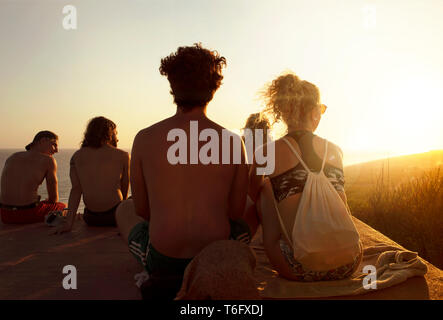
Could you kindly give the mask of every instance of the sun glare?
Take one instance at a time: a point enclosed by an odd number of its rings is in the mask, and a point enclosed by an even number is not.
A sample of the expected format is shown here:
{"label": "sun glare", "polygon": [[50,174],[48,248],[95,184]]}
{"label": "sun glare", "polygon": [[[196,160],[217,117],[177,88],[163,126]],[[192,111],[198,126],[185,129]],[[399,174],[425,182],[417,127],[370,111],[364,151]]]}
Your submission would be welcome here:
{"label": "sun glare", "polygon": [[423,152],[439,148],[442,139],[441,124],[443,117],[443,101],[442,84],[435,79],[414,77],[415,78],[399,79],[394,83],[386,81],[379,84],[373,99],[368,105],[371,111],[367,120],[373,122],[373,130],[368,132],[361,129],[348,139],[349,145],[361,150],[384,150],[393,154],[409,154]]}
{"label": "sun glare", "polygon": [[443,99],[441,89],[437,87],[437,82],[427,78],[415,78],[413,79],[399,80],[392,88],[391,92],[386,94],[380,105],[383,110],[382,124],[386,131],[390,133],[390,138],[385,141],[399,151],[410,153],[426,151],[434,147],[439,139],[439,124],[443,118]]}

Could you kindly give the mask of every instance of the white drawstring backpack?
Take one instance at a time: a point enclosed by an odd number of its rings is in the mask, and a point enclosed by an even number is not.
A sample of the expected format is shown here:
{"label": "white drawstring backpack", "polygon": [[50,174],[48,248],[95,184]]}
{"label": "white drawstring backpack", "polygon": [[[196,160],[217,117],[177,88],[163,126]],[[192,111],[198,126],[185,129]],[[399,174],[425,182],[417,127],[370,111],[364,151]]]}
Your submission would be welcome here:
{"label": "white drawstring backpack", "polygon": [[359,234],[345,205],[340,196],[326,176],[323,171],[326,160],[328,147],[328,141],[325,142],[325,150],[321,170],[317,173],[310,170],[290,142],[283,138],[305,169],[308,174],[306,183],[300,199],[292,232],[292,237],[289,237],[280,215],[275,198],[274,203],[283,233],[291,245],[294,253],[294,258],[301,263],[305,270],[320,271],[330,270],[352,262],[360,252]]}

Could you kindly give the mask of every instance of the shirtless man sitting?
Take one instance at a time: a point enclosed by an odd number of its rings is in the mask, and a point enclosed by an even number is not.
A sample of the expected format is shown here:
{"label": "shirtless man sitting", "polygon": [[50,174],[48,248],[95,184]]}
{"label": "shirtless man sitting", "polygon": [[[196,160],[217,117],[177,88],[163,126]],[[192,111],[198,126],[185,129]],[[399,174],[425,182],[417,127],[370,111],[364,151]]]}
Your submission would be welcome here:
{"label": "shirtless man sitting", "polygon": [[[176,52],[161,60],[160,73],[168,78],[177,108],[175,115],[140,131],[134,139],[131,160],[131,184],[133,200],[124,201],[117,210],[116,218],[119,229],[134,256],[140,261],[150,275],[174,276],[178,278],[175,289],[179,289],[185,268],[192,258],[211,242],[237,237],[241,234],[249,233],[247,223],[237,223],[244,211],[248,186],[248,169],[245,159],[244,146],[239,136],[232,135],[240,147],[242,164],[222,164],[221,140],[218,163],[203,164],[199,161],[190,165],[192,145],[189,149],[191,133],[198,134],[205,129],[212,129],[221,137],[224,128],[208,118],[206,114],[207,105],[220,85],[222,78],[221,70],[225,63],[225,58],[196,44],[191,47],[180,47]],[[169,142],[168,133],[175,129],[186,134],[186,164],[171,164],[168,160],[168,149],[175,143]],[[191,122],[198,125],[198,133],[190,130]],[[199,149],[205,143],[197,142]]]}
{"label": "shirtless man sitting", "polygon": [[69,198],[67,220],[56,229],[55,233],[71,232],[74,223],[81,196],[86,206],[83,217],[84,221],[91,226],[116,226],[115,217],[115,211],[120,202],[127,198],[129,186],[129,154],[117,148],[117,134],[115,122],[103,117],[96,117],[89,121],[81,147],[71,158],[70,167],[70,177],[72,186]]}
{"label": "shirtless man sitting", "polygon": [[[0,200],[1,204],[0,213],[3,224],[25,224],[30,223],[43,222],[45,215],[51,211],[64,210],[65,204],[59,202],[57,173],[57,163],[53,156],[58,150],[58,139],[57,135],[49,131],[42,131],[37,133],[32,142],[26,146],[26,151],[14,153],[6,160],[1,177],[1,191]],[[38,188],[42,183],[45,178],[48,195],[48,199],[41,202],[38,193]]]}

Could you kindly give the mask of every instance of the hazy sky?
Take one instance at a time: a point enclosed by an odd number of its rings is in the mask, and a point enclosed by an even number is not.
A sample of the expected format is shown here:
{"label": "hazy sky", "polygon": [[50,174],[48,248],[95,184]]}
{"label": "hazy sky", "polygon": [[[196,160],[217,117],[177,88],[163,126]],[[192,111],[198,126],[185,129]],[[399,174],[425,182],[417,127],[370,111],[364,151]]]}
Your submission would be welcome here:
{"label": "hazy sky", "polygon": [[[219,51],[227,60],[223,84],[208,107],[208,117],[231,129],[240,129],[250,113],[258,111],[263,105],[256,94],[265,84],[286,70],[292,70],[303,79],[313,82],[321,89],[322,102],[329,106],[316,133],[341,146],[346,154],[403,154],[443,149],[443,14],[443,0],[394,0],[384,1],[368,0],[266,1],[252,0],[158,1],[124,0],[68,1],[56,0],[38,1],[0,0],[0,148],[24,147],[37,131],[48,129],[59,134],[61,149],[78,147],[88,119],[99,114],[108,117],[117,123],[121,148],[130,148],[135,135],[139,130],[175,113],[167,79],[159,74],[160,59],[174,51],[179,46],[200,42],[206,47]],[[74,5],[77,10],[77,30],[65,30],[62,23],[64,16],[62,10],[65,5]]]}

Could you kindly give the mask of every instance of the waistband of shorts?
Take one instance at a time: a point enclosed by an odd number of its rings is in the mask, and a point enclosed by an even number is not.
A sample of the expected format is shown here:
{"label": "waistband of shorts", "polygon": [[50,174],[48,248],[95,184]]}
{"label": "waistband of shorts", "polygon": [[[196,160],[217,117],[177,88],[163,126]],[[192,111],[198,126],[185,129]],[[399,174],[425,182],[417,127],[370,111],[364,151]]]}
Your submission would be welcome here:
{"label": "waistband of shorts", "polygon": [[40,202],[38,202],[38,201],[28,205],[15,206],[17,205],[11,205],[1,204],[0,202],[0,208],[3,209],[10,210],[14,211],[19,210],[31,209],[36,207],[38,206]]}
{"label": "waistband of shorts", "polygon": [[192,260],[192,258],[176,258],[167,256],[163,254],[158,251],[153,247],[150,241],[148,245],[149,259],[152,264],[150,268],[153,272],[157,272],[173,274],[183,274],[187,266]]}
{"label": "waistband of shorts", "polygon": [[118,203],[113,207],[108,210],[100,212],[97,212],[89,210],[86,206],[84,209],[84,214],[99,215],[107,214],[111,214],[114,213],[117,208],[121,203],[121,201]]}

